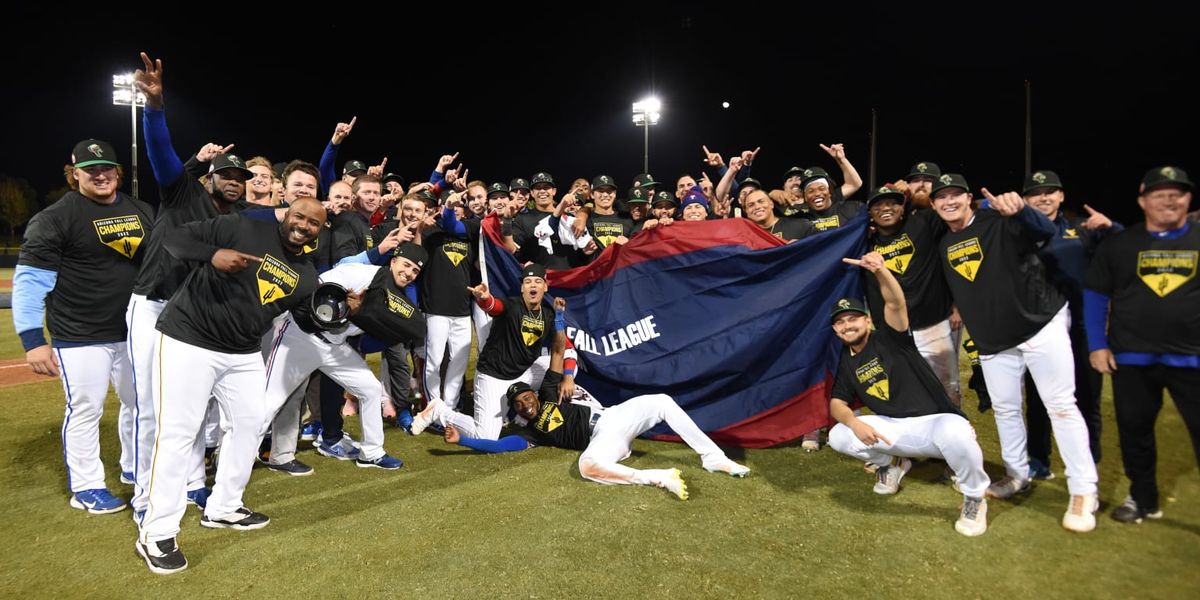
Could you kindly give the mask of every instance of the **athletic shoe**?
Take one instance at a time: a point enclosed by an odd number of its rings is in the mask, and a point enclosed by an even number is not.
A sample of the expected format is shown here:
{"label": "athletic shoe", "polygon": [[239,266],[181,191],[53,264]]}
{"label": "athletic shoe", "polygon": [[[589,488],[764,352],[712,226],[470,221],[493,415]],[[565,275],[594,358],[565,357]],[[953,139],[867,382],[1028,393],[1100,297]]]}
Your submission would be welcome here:
{"label": "athletic shoe", "polygon": [[1098,509],[1098,496],[1094,493],[1084,495],[1071,495],[1068,509],[1064,514],[1062,521],[1062,526],[1069,530],[1082,533],[1092,531],[1096,526],[1095,514]]}
{"label": "athletic shoe", "polygon": [[1019,494],[1029,493],[1031,487],[1031,483],[1029,479],[1018,480],[1010,476],[1006,476],[999,481],[994,482],[989,486],[986,492],[986,497],[1001,499],[1007,499]]}
{"label": "athletic shoe", "polygon": [[965,536],[972,537],[983,534],[987,529],[987,503],[985,498],[973,498],[965,496],[959,518],[955,524],[956,531]]}
{"label": "athletic shoe", "polygon": [[1054,474],[1050,469],[1048,465],[1037,459],[1029,459],[1029,479],[1034,480],[1050,480],[1055,478]]}
{"label": "athletic shoe", "polygon": [[122,472],[120,476],[120,483],[127,485],[133,485],[136,483],[136,479],[134,473],[130,471],[131,472]]}
{"label": "athletic shoe", "polygon": [[444,404],[441,399],[436,399],[429,402],[425,409],[413,417],[410,432],[413,435],[418,435],[424,431],[433,421],[436,418],[437,412]]}
{"label": "athletic shoe", "polygon": [[710,472],[722,472],[738,478],[746,477],[750,473],[750,469],[727,458],[704,464],[704,468]]}
{"label": "athletic shoe", "polygon": [[242,530],[253,530],[260,529],[269,524],[270,520],[266,515],[252,511],[245,507],[241,507],[231,514],[220,518],[211,518],[205,514],[201,519],[200,525],[209,528],[228,528]]}
{"label": "athletic shoe", "polygon": [[875,474],[880,467],[870,462],[864,462],[863,469],[868,473]]}
{"label": "athletic shoe", "polygon": [[307,476],[313,474],[313,468],[297,460],[294,459],[286,463],[280,464],[266,463],[267,468],[271,470],[288,474],[294,476]]}
{"label": "athletic shoe", "polygon": [[820,433],[819,430],[804,435],[801,447],[806,452],[814,452],[820,450]]}
{"label": "athletic shoe", "polygon": [[125,509],[127,505],[125,501],[113,496],[105,487],[77,492],[70,498],[70,506],[77,509],[87,510],[90,514],[106,514],[118,512]]}
{"label": "athletic shoe", "polygon": [[356,458],[356,466],[363,468],[369,468],[373,467],[388,470],[396,470],[403,466],[403,461],[397,458],[384,454],[377,458],[372,460],[361,458]]}
{"label": "athletic shoe", "polygon": [[355,448],[345,435],[343,439],[333,444],[322,442],[317,448],[317,452],[321,455],[345,461],[357,459],[359,456],[359,450]]}
{"label": "athletic shoe", "polygon": [[396,418],[397,426],[403,429],[411,435],[412,433],[411,428],[415,419],[409,410],[402,410],[397,413]]}
{"label": "athletic shoe", "polygon": [[304,425],[301,431],[300,440],[305,441],[313,441],[319,436],[322,430],[322,426],[320,421],[312,421]]}
{"label": "athletic shoe", "polygon": [[1137,504],[1131,497],[1127,497],[1121,505],[1114,509],[1110,515],[1112,519],[1120,522],[1138,524],[1142,523],[1144,519],[1161,519],[1163,515],[1162,510],[1157,510],[1150,512],[1142,511]]}
{"label": "athletic shoe", "polygon": [[150,570],[157,574],[172,574],[186,569],[187,561],[175,542],[175,537],[145,544],[139,541],[134,544],[139,555],[143,557]]}
{"label": "athletic shoe", "polygon": [[186,496],[188,504],[196,505],[200,510],[204,510],[206,507],[208,499],[212,492],[212,488],[204,487],[194,490],[188,491]]}
{"label": "athletic shoe", "polygon": [[901,480],[912,467],[912,462],[908,458],[902,457],[893,457],[889,465],[884,467],[879,468],[876,472],[877,481],[873,489],[876,494],[889,495],[896,494],[899,490],[899,485]]}
{"label": "athletic shoe", "polygon": [[666,478],[661,482],[659,486],[669,491],[675,495],[681,500],[688,500],[688,493],[686,484],[682,478],[681,473],[679,469],[670,469]]}

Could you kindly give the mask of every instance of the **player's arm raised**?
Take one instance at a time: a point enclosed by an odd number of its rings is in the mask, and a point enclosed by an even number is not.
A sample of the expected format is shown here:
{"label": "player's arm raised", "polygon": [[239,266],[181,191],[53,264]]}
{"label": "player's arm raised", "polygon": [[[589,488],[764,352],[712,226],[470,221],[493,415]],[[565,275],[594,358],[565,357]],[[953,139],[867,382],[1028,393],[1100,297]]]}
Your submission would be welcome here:
{"label": "player's arm raised", "polygon": [[886,268],[882,255],[877,252],[871,252],[858,259],[844,258],[843,262],[857,266],[871,272],[879,282],[884,303],[884,314],[885,322],[894,330],[903,332],[908,330],[908,322],[906,302],[902,288],[889,269]]}

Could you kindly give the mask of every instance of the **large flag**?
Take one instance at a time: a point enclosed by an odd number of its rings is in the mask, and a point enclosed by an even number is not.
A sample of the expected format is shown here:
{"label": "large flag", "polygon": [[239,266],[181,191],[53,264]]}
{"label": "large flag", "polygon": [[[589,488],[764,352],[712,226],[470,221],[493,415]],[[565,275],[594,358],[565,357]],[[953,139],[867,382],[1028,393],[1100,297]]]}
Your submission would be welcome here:
{"label": "large flag", "polygon": [[[842,257],[860,257],[865,251],[866,217],[864,213],[842,228],[787,244],[745,219],[681,222],[638,234],[627,244],[609,246],[590,266],[548,272],[550,295],[567,299],[567,331],[584,365],[576,380],[607,406],[648,393],[667,393],[719,444],[746,447],[765,447],[791,440],[829,423],[828,398],[841,346],[829,324],[830,307],[838,298],[862,295],[859,272],[841,262]],[[490,216],[483,222],[481,265],[491,292],[497,296],[519,296],[520,264],[502,247],[497,218]],[[674,439],[664,424],[647,433],[659,439]]]}

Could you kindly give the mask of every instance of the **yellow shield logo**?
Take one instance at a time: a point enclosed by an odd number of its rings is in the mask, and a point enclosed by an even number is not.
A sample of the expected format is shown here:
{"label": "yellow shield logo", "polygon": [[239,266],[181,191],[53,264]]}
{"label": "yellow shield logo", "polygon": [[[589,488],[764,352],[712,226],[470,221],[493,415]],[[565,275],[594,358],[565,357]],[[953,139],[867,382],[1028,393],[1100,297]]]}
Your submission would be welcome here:
{"label": "yellow shield logo", "polygon": [[442,246],[443,252],[456,268],[466,256],[468,252],[468,248],[467,243],[455,241],[449,241]]}
{"label": "yellow shield logo", "polygon": [[877,357],[872,359],[856,369],[856,376],[860,384],[865,385],[867,394],[881,401],[890,401],[889,381],[885,372]]}
{"label": "yellow shield logo", "polygon": [[145,235],[143,227],[137,215],[122,216],[100,219],[92,221],[101,243],[113,249],[127,258],[133,257]]}
{"label": "yellow shield logo", "polygon": [[542,320],[528,315],[523,315],[521,325],[521,333],[523,341],[527,347],[531,347],[539,341],[544,331],[544,324]]}
{"label": "yellow shield logo", "polygon": [[553,431],[563,424],[564,420],[557,405],[551,404],[544,404],[541,412],[536,420],[535,425],[539,430],[548,433]]}
{"label": "yellow shield logo", "polygon": [[951,245],[947,250],[947,259],[950,265],[956,272],[969,281],[973,282],[984,259],[984,255],[978,238],[973,238]]}
{"label": "yellow shield logo", "polygon": [[885,245],[875,245],[874,250],[883,256],[885,264],[889,270],[898,275],[904,275],[915,252],[915,247],[911,240],[907,234],[903,234],[901,237]]}
{"label": "yellow shield logo", "polygon": [[1196,251],[1174,250],[1150,250],[1138,252],[1138,277],[1156,294],[1160,297],[1164,297],[1195,277],[1200,252]]}
{"label": "yellow shield logo", "polygon": [[256,275],[260,302],[263,306],[290,295],[294,292],[298,284],[299,274],[286,263],[266,253]]}

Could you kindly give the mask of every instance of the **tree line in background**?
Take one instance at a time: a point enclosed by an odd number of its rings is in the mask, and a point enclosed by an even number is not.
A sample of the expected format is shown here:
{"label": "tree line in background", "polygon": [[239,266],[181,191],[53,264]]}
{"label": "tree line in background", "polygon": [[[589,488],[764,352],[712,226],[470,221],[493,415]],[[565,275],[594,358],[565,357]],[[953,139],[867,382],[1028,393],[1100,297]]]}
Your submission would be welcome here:
{"label": "tree line in background", "polygon": [[39,200],[37,190],[24,179],[0,174],[0,223],[3,227],[0,232],[3,237],[0,241],[0,245],[9,246],[20,246],[20,233],[32,216],[45,207],[55,202],[69,191],[69,187],[64,185],[49,191]]}

